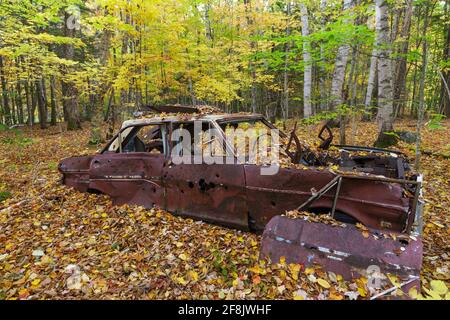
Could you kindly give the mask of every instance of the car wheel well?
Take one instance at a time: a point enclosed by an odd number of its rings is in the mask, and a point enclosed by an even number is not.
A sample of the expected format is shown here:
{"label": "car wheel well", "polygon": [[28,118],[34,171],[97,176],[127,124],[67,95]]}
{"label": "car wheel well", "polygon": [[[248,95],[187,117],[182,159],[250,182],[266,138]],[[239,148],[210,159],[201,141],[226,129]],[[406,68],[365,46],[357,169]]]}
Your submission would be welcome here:
{"label": "car wheel well", "polygon": [[87,191],[88,193],[97,194],[101,194],[103,193],[99,190],[94,188],[88,188]]}

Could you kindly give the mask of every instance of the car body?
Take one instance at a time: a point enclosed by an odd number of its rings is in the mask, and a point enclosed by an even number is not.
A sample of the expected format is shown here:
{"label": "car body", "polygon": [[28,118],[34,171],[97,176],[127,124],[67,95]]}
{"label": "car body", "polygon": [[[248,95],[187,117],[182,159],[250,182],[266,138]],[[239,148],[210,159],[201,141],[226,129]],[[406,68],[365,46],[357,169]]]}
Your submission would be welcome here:
{"label": "car body", "polygon": [[[289,144],[294,140],[297,150],[304,150],[290,161],[304,164],[300,166],[281,166],[276,175],[261,175],[261,165],[249,163],[219,164],[175,164],[171,155],[174,147],[171,136],[176,128],[191,126],[196,121],[208,128],[215,128],[221,135],[221,145],[232,154],[236,154],[223,129],[228,125],[238,125],[242,123],[261,124],[271,129],[276,128],[260,114],[189,114],[160,116],[125,121],[120,130],[98,154],[68,158],[61,161],[59,169],[63,176],[63,183],[81,191],[108,194],[115,204],[137,204],[149,208],[157,206],[176,214],[244,230],[262,231],[272,217],[297,209],[308,203],[305,207],[308,211],[319,213],[330,212],[338,219],[347,222],[360,222],[371,228],[396,232],[410,233],[419,219],[420,207],[420,175],[406,176],[409,169],[406,158],[400,153],[387,150],[362,147],[337,146],[341,151],[341,156],[333,158],[324,154],[321,160],[312,157],[306,146],[300,146],[299,140],[293,131]],[[336,181],[334,189],[323,189],[331,181]],[[290,138],[285,133],[279,133],[284,138]],[[332,143],[327,139],[326,148]],[[332,169],[337,166],[339,173]],[[140,137],[140,132],[147,133]]]}

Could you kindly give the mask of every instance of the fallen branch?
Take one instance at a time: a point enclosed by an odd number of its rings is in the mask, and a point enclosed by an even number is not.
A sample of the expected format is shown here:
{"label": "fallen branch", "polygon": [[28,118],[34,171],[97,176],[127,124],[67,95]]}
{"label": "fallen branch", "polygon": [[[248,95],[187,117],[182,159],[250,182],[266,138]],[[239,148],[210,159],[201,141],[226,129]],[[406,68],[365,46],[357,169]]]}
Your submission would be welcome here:
{"label": "fallen branch", "polygon": [[0,210],[0,214],[2,213],[10,210],[17,207],[30,200],[31,199],[25,199],[23,200],[18,202],[12,205],[11,205],[8,207]]}

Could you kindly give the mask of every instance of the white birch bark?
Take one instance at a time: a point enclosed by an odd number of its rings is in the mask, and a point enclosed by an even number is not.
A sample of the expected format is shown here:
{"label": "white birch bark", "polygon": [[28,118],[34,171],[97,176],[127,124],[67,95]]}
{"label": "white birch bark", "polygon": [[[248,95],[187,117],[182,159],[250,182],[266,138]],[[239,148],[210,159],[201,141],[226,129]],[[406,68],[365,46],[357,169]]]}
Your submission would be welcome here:
{"label": "white birch bark", "polygon": [[[338,48],[338,52],[336,57],[335,66],[331,87],[331,106],[333,110],[339,105],[343,103],[343,99],[342,94],[345,77],[346,69],[348,58],[350,51],[350,44],[343,44]],[[344,4],[343,9],[344,11],[352,8],[354,4],[354,0],[344,0]],[[349,23],[351,22],[347,21]]]}
{"label": "white birch bark", "polygon": [[379,141],[384,132],[393,130],[393,92],[392,81],[393,77],[392,62],[390,58],[390,38],[388,8],[388,4],[387,0],[375,0],[376,6],[376,41],[378,48],[378,100],[379,109],[378,110],[377,118],[379,133]]}
{"label": "white birch bark", "polygon": [[[307,118],[312,115],[311,90],[312,92],[312,59],[310,49],[310,43],[304,39],[303,46],[304,73],[304,117]],[[302,37],[308,37],[310,33],[309,29],[308,12],[307,8],[305,4],[301,3],[300,6],[301,13],[302,31]]]}
{"label": "white birch bark", "polygon": [[376,44],[375,44],[370,61],[369,77],[368,78],[367,88],[365,100],[364,104],[365,106],[366,112],[368,112],[369,106],[370,108],[372,96],[375,85],[375,79],[377,67],[377,55]]}

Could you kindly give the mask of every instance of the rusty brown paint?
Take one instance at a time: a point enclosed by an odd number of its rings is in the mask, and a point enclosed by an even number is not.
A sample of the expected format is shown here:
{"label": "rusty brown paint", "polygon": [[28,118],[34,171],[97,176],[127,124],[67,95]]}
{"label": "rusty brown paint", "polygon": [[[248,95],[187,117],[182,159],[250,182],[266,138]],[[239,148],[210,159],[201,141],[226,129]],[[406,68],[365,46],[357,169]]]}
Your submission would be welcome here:
{"label": "rusty brown paint", "polygon": [[413,283],[417,286],[420,282],[419,278],[422,261],[422,242],[417,239],[410,239],[406,241],[400,241],[384,237],[376,231],[372,230],[369,237],[365,238],[355,226],[339,227],[309,222],[299,219],[290,219],[286,217],[278,216],[271,220],[264,231],[261,248],[261,257],[269,257],[274,262],[278,262],[281,257],[285,257],[287,263],[299,263],[306,267],[319,265],[326,270],[341,275],[346,279],[356,278],[367,275],[369,267],[376,266],[381,273],[388,274],[394,274],[405,280],[417,278]]}

